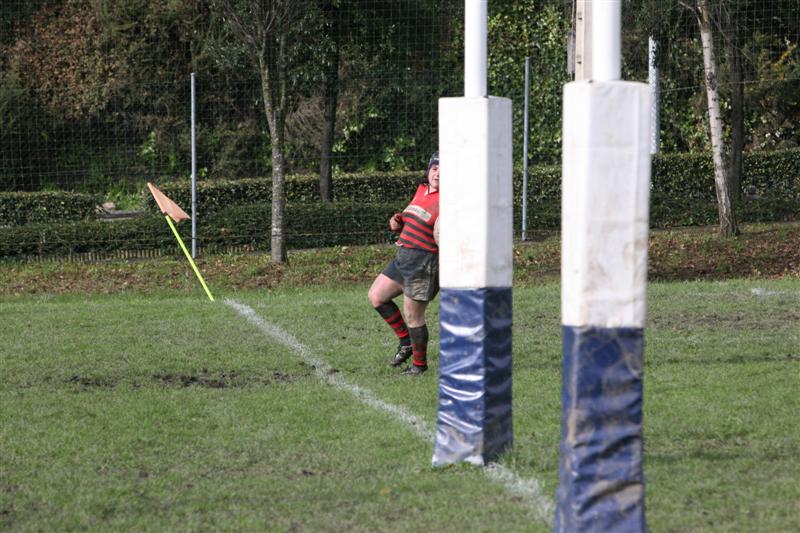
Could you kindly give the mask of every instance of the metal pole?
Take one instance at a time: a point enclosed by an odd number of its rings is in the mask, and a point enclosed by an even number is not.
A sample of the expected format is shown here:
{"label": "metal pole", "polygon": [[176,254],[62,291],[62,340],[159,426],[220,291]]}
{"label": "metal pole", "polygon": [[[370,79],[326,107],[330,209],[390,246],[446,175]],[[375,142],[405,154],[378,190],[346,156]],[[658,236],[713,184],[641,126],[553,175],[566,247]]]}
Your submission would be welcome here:
{"label": "metal pole", "polygon": [[651,35],[649,38],[649,58],[648,81],[650,89],[651,99],[651,110],[650,114],[651,118],[651,140],[650,155],[655,154],[659,152],[660,138],[660,120],[659,113],[660,103],[659,70],[655,60],[656,56],[657,44]]}
{"label": "metal pole", "polygon": [[464,97],[487,97],[487,49],[488,0],[465,0],[465,60]]}
{"label": "metal pole", "polygon": [[196,108],[195,91],[195,73],[191,73],[191,141],[191,225],[192,223],[191,233],[192,243],[191,241],[192,258],[196,257],[197,240],[196,227],[196,191],[197,187],[196,180],[196,131],[195,112]]}
{"label": "metal pole", "polygon": [[526,57],[525,62],[524,95],[523,140],[523,179],[521,237],[524,242],[527,238],[527,203],[528,181],[528,153],[529,131],[529,96],[530,66],[530,57]]}
{"label": "metal pole", "polygon": [[621,0],[607,0],[599,2],[593,2],[592,7],[592,54],[593,58],[592,73],[592,79],[599,81],[606,81],[619,80],[621,76]]}

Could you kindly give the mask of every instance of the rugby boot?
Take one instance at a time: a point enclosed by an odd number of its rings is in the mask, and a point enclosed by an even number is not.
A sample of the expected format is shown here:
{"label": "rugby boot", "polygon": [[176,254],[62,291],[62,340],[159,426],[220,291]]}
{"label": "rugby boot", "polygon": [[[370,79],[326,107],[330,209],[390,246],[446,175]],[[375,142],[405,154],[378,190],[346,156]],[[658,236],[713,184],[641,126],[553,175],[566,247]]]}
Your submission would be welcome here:
{"label": "rugby boot", "polygon": [[428,365],[422,366],[415,365],[411,365],[402,370],[401,374],[405,375],[414,376],[418,376],[424,373],[428,369]]}
{"label": "rugby boot", "polygon": [[413,354],[412,345],[400,345],[395,355],[391,358],[389,363],[391,367],[396,367],[401,365],[411,358]]}

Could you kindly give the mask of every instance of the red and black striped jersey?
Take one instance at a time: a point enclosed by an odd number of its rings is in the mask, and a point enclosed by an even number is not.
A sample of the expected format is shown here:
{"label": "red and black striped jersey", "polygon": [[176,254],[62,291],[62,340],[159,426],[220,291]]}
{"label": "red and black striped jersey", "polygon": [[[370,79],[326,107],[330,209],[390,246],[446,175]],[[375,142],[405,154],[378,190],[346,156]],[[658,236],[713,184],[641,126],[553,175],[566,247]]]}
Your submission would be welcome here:
{"label": "red and black striped jersey", "polygon": [[402,213],[402,229],[396,245],[410,248],[419,249],[431,252],[438,253],[438,246],[434,238],[434,225],[439,215],[439,191],[429,192],[428,184],[422,184],[418,188],[413,199]]}

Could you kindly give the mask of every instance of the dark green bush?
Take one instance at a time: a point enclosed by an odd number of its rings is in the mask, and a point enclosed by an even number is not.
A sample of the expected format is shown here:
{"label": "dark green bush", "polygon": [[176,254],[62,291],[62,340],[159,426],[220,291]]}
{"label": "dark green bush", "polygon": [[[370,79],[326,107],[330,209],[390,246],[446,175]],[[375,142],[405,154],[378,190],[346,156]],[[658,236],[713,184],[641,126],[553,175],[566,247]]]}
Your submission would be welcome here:
{"label": "dark green bush", "polygon": [[[710,225],[715,225],[719,223],[717,203],[713,201],[698,199],[693,199],[685,201],[679,201],[654,194],[651,200],[650,213],[651,227],[663,228],[683,226]],[[776,198],[760,199],[746,199],[736,206],[735,216],[739,222],[772,222],[795,221],[800,220],[800,200]]]}
{"label": "dark green bush", "polygon": [[[285,215],[285,235],[287,247],[296,249],[340,245],[351,245],[390,242],[392,235],[388,230],[388,218],[404,206],[396,204],[363,204],[351,202],[337,202],[325,204],[287,204]],[[210,216],[206,225],[199,233],[198,238],[202,240],[204,246],[212,245],[221,247],[242,244],[250,244],[262,249],[269,249],[271,209],[269,204],[253,204],[228,208]]]}
{"label": "dark green bush", "polygon": [[787,150],[771,152],[751,152],[746,155],[743,162],[744,169],[743,173],[742,186],[746,195],[757,195],[764,198],[783,199],[800,199],[800,148]]}
{"label": "dark green bush", "polygon": [[0,226],[15,226],[33,223],[38,223],[62,221],[72,221],[88,219],[94,216],[97,206],[102,203],[102,198],[96,195],[53,191],[55,192],[0,192]]}
{"label": "dark green bush", "polygon": [[[711,225],[718,224],[718,218],[711,156],[700,154],[666,154],[653,157],[650,219],[652,227]],[[753,152],[745,154],[742,187],[744,191],[743,199],[735,209],[735,216],[739,222],[763,222],[800,220],[800,148],[776,152]],[[528,184],[528,229],[556,229],[560,226],[561,170],[559,166],[530,168]],[[518,167],[514,173],[515,226],[518,231],[521,224],[522,172]]]}
{"label": "dark green bush", "polygon": [[[404,173],[340,176],[335,182],[337,201],[325,204],[316,200],[317,184],[315,177],[294,177],[287,181],[287,203],[285,217],[286,247],[298,248],[390,242],[394,237],[387,229],[387,219],[406,204],[413,192],[420,173]],[[52,224],[31,223],[0,228],[0,257],[65,255],[89,252],[113,252],[119,250],[156,250],[180,252],[162,216],[153,214],[130,220],[104,221],[82,220],[66,223],[60,221],[88,217],[100,198],[75,194],[75,202],[58,203],[69,196],[54,193],[6,193],[4,197],[15,199],[0,204],[0,212],[8,212],[15,222],[23,219],[17,211],[24,209],[40,213],[40,220],[60,220]],[[201,184],[198,235],[200,246],[205,249],[224,249],[231,246],[248,245],[266,251],[270,246],[270,180],[252,179]],[[710,159],[702,156],[667,156],[655,157],[650,212],[651,227],[664,227],[717,224],[718,220]],[[736,209],[737,220],[741,222],[800,221],[800,149],[782,152],[749,154],[745,160],[744,186],[756,194],[746,195]],[[560,167],[532,167],[529,174],[528,230],[558,229],[560,225]],[[188,183],[167,183],[161,189],[186,209],[190,204]],[[513,183],[515,194],[514,223],[519,234],[522,173],[516,170]],[[177,226],[188,246],[190,237],[190,223]]]}
{"label": "dark green bush", "polygon": [[[0,257],[59,256],[92,252],[105,253],[123,250],[158,250],[180,254],[180,250],[162,215],[152,214],[133,219],[112,221],[83,221],[53,224],[31,224],[0,229]],[[392,242],[394,236],[387,228],[387,221],[392,214],[402,208],[404,203],[364,204],[353,202],[336,202],[328,204],[289,204],[285,214],[287,248],[294,249],[329,246]],[[271,210],[268,203],[235,206],[221,210],[202,220],[198,228],[199,245],[206,250],[222,250],[232,246],[248,245],[260,250],[269,250]],[[716,224],[717,220],[716,203],[699,199],[676,201],[655,193],[651,203],[651,227]],[[742,222],[800,220],[800,201],[789,199],[747,199],[739,206],[738,217]],[[528,229],[558,229],[560,222],[560,204],[550,201],[532,202],[528,210]],[[188,247],[190,242],[191,226],[186,222],[176,226]],[[519,230],[519,211],[515,210],[515,225]]]}
{"label": "dark green bush", "polygon": [[[715,201],[714,174],[713,164],[710,154],[659,154],[652,159],[652,196],[662,195],[679,202],[695,199]],[[744,157],[742,187],[745,194],[777,199],[800,198],[800,148],[774,152],[747,152]],[[546,201],[559,201],[561,192],[561,168],[557,166],[544,167],[529,168],[528,193],[529,202]],[[516,168],[514,176],[514,200],[520,203],[522,194],[522,169]]]}
{"label": "dark green bush", "polygon": [[[718,224],[718,214],[716,201],[699,199],[676,200],[655,193],[651,198],[650,211],[650,226],[654,228],[663,228],[685,226],[714,225]],[[800,220],[800,199],[754,199],[746,198],[736,207],[736,217],[739,222],[779,222]],[[546,229],[551,230],[560,228],[560,203],[546,201],[530,203],[527,211],[528,219],[527,230]],[[521,227],[521,211],[517,205],[514,215],[515,230],[518,235]]]}
{"label": "dark green bush", "polygon": [[[389,172],[368,174],[345,174],[336,177],[334,181],[334,200],[338,202],[356,201],[378,203],[411,198],[421,172]],[[272,183],[270,177],[229,180],[199,181],[197,187],[197,213],[207,215],[232,206],[257,203],[270,203],[272,195]],[[319,203],[319,181],[317,176],[300,175],[287,177],[285,188],[287,204],[300,203]],[[188,212],[191,206],[191,185],[188,180],[157,184],[160,190]],[[148,190],[144,189],[145,203],[148,210],[157,213],[157,207]]]}
{"label": "dark green bush", "polygon": [[[133,219],[112,221],[82,221],[64,224],[32,224],[16,227],[0,228],[0,257],[57,256],[92,252],[105,253],[121,250],[156,250],[181,252],[163,216],[152,214]],[[393,241],[393,234],[388,231],[388,218],[403,206],[396,204],[365,204],[349,202],[339,202],[328,204],[294,204],[286,207],[286,247],[293,249],[339,245],[350,245],[387,242]],[[269,204],[251,204],[226,208],[203,220],[198,229],[198,240],[201,247],[208,249],[223,249],[230,246],[249,245],[262,250],[269,250],[271,210]],[[191,235],[191,224],[185,222],[176,226],[183,240],[189,246]]]}
{"label": "dark green bush", "polygon": [[696,199],[715,200],[714,177],[713,163],[710,155],[698,154],[665,154],[653,156],[651,176],[653,195],[661,194],[676,200],[691,200]]}
{"label": "dark green bush", "polygon": [[[745,196],[752,195],[775,199],[800,198],[800,148],[774,152],[749,152],[744,154],[743,163],[742,189]],[[676,200],[687,199],[702,199],[715,201],[714,172],[711,156],[703,154],[667,154],[654,156],[652,180],[654,193],[664,194]]]}
{"label": "dark green bush", "polygon": [[[710,155],[700,154],[667,154],[654,156],[652,164],[652,194],[654,198],[670,198],[670,205],[706,205],[693,200],[715,202],[713,167]],[[776,152],[753,152],[745,154],[742,184],[745,194],[774,199],[800,199],[800,148]],[[334,179],[334,196],[337,201],[391,202],[408,200],[412,195],[421,172],[397,172],[391,173],[356,174],[341,175]],[[271,197],[271,182],[269,177],[226,181],[202,182],[198,183],[198,213],[207,215],[226,207],[257,202],[269,202]],[[536,211],[551,212],[553,208],[542,205],[553,203],[560,206],[561,184],[561,166],[538,166],[529,168],[528,185],[528,199],[531,215]],[[286,188],[287,203],[318,202],[318,182],[316,176],[293,176],[287,179]],[[190,184],[185,181],[164,184],[160,189],[188,211],[191,201]],[[519,166],[514,170],[513,185],[515,203],[519,206],[522,200],[522,170]],[[705,219],[705,215],[697,217],[688,217],[683,225],[691,225],[693,219]],[[156,208],[148,193],[148,208],[155,212]]]}

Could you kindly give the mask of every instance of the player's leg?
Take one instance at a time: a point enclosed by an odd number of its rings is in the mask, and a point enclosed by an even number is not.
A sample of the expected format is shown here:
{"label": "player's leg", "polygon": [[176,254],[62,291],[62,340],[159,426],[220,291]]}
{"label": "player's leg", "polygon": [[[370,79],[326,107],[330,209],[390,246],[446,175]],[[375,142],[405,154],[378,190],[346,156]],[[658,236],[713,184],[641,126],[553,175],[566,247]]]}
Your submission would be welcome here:
{"label": "player's leg", "polygon": [[[390,360],[390,365],[398,366],[411,357],[412,353],[409,332],[399,307],[394,303],[393,299],[401,294],[403,289],[402,283],[392,278],[391,264],[385,271],[377,276],[368,292],[368,299],[373,307],[383,319],[392,329],[398,339],[399,345],[396,353]],[[389,271],[389,276],[384,272]]]}
{"label": "player's leg", "polygon": [[427,357],[428,331],[425,315],[428,303],[434,299],[439,290],[438,277],[438,255],[414,250],[403,264],[404,268],[408,265],[409,269],[404,286],[404,313],[409,329],[413,355],[413,365],[407,368],[403,373],[418,375],[427,370]]}
{"label": "player's leg", "polygon": [[413,355],[413,365],[410,366],[403,372],[407,374],[420,374],[427,369],[427,358],[428,330],[425,319],[425,313],[428,302],[413,299],[405,295],[404,302],[404,313],[407,320]]}

